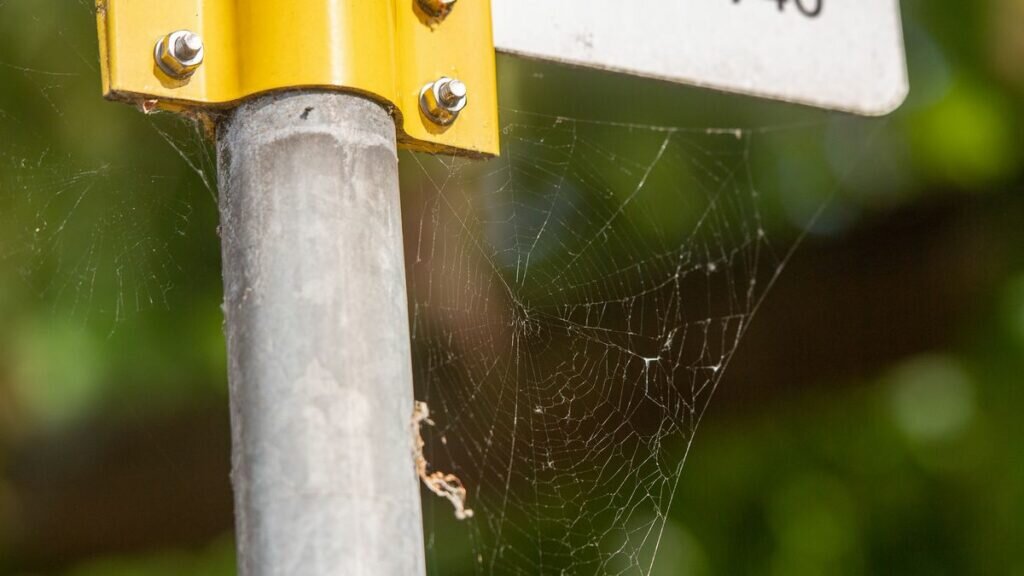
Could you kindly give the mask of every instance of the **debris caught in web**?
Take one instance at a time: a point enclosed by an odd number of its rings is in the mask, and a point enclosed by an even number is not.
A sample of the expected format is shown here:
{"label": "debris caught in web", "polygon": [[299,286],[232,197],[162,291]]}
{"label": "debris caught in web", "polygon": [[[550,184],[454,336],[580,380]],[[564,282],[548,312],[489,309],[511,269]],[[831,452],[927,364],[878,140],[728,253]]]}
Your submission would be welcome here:
{"label": "debris caught in web", "polygon": [[422,423],[433,425],[429,417],[429,408],[425,402],[415,401],[412,419],[412,425],[414,444],[414,456],[417,474],[426,487],[433,493],[450,501],[455,509],[456,519],[463,520],[473,516],[473,511],[465,506],[467,491],[457,476],[439,471],[428,473],[428,463],[423,455],[424,441],[421,434]]}

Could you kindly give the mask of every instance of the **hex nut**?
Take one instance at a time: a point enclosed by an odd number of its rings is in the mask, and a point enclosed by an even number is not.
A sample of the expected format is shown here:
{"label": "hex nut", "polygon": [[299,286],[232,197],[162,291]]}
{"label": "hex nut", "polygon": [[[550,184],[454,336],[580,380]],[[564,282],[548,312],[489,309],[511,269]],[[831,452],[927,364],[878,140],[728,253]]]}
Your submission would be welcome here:
{"label": "hex nut", "polygon": [[154,55],[156,63],[160,70],[172,78],[179,79],[188,79],[202,63],[204,56],[204,46],[201,36],[189,30],[177,30],[163,37],[156,43]]}
{"label": "hex nut", "polygon": [[461,81],[447,77],[443,77],[424,86],[420,94],[420,104],[424,115],[434,123],[440,126],[446,126],[452,124],[468,103],[468,91],[466,85]]}
{"label": "hex nut", "polygon": [[418,4],[423,11],[430,16],[439,20],[445,18],[453,8],[457,1],[458,0],[418,0]]}

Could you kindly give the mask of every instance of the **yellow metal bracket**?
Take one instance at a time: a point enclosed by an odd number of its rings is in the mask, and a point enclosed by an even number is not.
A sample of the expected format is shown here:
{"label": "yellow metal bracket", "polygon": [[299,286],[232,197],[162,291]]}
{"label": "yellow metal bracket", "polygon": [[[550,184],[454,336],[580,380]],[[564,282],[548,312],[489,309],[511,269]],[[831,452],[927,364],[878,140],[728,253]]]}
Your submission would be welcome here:
{"label": "yellow metal bracket", "polygon": [[[497,92],[489,0],[462,0],[442,19],[425,12],[415,0],[96,0],[104,94],[109,99],[132,102],[145,108],[209,114],[234,107],[246,98],[274,91],[317,88],[357,92],[393,108],[400,144],[409,149],[474,156],[498,154]],[[153,52],[161,39],[176,30],[190,30],[203,37],[203,63],[184,79],[173,78],[157,65]],[[458,78],[468,89],[468,103],[451,124],[439,125],[421,110],[420,97],[425,86],[442,77]]]}

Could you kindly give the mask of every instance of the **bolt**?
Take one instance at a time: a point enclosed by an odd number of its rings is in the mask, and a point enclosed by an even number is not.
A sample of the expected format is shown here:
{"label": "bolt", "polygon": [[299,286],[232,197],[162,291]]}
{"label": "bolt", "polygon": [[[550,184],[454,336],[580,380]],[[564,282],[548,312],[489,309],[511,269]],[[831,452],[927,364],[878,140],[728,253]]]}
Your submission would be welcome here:
{"label": "bolt", "polygon": [[429,15],[439,20],[445,18],[453,8],[457,0],[418,0],[418,3],[421,9]]}
{"label": "bolt", "polygon": [[157,42],[155,50],[155,61],[160,70],[172,78],[179,79],[186,79],[193,74],[203,61],[204,53],[203,41],[200,35],[188,30],[178,30],[163,37]]}
{"label": "bolt", "polygon": [[458,80],[453,79],[440,85],[438,92],[442,103],[448,107],[454,107],[459,105],[459,103],[467,97],[467,89],[465,84]]}
{"label": "bolt", "polygon": [[190,32],[178,37],[174,45],[173,54],[182,61],[190,60],[196,57],[203,48],[203,42],[201,37],[197,34]]}
{"label": "bolt", "polygon": [[446,126],[451,124],[465,107],[468,101],[466,84],[458,80],[446,77],[442,77],[437,80],[426,85],[421,89],[420,100],[421,108],[425,116],[437,125]]}

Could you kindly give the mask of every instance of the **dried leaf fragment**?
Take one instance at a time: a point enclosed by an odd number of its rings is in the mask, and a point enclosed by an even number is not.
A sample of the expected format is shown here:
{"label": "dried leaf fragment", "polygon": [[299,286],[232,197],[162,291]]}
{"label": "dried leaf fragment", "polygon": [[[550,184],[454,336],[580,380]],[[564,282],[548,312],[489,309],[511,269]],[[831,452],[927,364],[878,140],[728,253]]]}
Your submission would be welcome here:
{"label": "dried leaf fragment", "polygon": [[425,445],[421,432],[422,422],[433,426],[433,422],[429,418],[429,408],[425,402],[415,401],[412,419],[412,429],[414,445],[414,457],[417,474],[426,487],[433,493],[450,501],[455,509],[456,518],[462,520],[473,516],[473,511],[465,506],[467,491],[457,476],[439,471],[427,473],[428,464],[423,454],[423,449]]}

